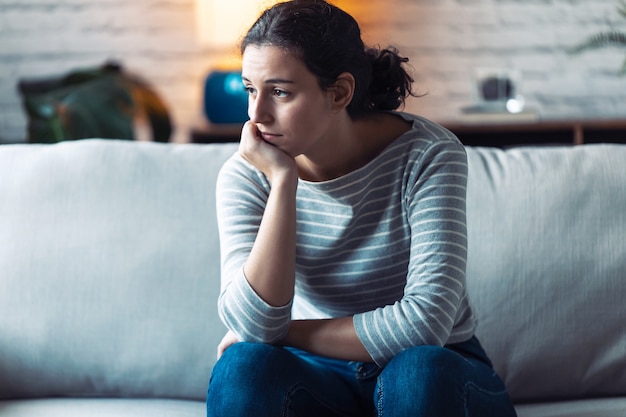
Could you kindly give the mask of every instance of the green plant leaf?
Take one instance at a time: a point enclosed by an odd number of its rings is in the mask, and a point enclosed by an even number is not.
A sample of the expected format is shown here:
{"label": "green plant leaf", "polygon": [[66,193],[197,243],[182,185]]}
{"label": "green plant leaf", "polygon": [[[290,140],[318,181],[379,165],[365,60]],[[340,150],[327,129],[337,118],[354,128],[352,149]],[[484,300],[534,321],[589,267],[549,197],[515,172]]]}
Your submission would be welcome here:
{"label": "green plant leaf", "polygon": [[626,33],[618,32],[606,32],[593,35],[588,38],[582,43],[576,46],[569,51],[572,53],[579,53],[591,49],[595,49],[613,46],[616,47],[626,48]]}
{"label": "green plant leaf", "polygon": [[618,11],[621,16],[622,14],[622,17],[626,18],[626,1],[622,0],[620,3],[620,6],[618,7]]}

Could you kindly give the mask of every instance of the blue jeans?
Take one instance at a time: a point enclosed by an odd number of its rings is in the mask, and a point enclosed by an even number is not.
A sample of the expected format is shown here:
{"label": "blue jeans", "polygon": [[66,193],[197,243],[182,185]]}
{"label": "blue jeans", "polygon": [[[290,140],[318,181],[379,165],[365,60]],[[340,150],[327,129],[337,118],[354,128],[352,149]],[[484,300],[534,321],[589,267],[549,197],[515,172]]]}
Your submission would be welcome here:
{"label": "blue jeans", "polygon": [[469,341],[444,347],[420,346],[401,352],[382,369],[373,363],[343,361],[310,354],[301,350],[254,343],[238,343],[228,348],[214,367],[207,395],[207,417],[336,417],[402,417],[417,416],[440,417],[468,416],[483,417],[512,417],[516,415],[503,383],[494,371],[490,362],[476,338]]}

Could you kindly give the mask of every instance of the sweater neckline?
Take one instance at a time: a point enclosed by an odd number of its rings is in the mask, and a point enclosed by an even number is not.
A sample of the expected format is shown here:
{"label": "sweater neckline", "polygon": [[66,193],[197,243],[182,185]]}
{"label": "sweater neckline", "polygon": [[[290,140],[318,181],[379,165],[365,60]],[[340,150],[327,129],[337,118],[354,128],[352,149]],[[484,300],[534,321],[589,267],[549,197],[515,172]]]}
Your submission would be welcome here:
{"label": "sweater neckline", "polygon": [[354,178],[355,177],[360,178],[364,177],[361,173],[371,171],[373,166],[378,164],[379,161],[383,159],[399,145],[405,141],[419,128],[418,123],[419,119],[408,114],[400,112],[394,112],[394,114],[399,116],[406,121],[411,122],[412,124],[411,128],[392,141],[377,155],[363,166],[341,176],[329,180],[321,181],[314,181],[304,180],[299,178],[299,183],[308,187],[318,188],[335,187],[347,183],[352,183]]}

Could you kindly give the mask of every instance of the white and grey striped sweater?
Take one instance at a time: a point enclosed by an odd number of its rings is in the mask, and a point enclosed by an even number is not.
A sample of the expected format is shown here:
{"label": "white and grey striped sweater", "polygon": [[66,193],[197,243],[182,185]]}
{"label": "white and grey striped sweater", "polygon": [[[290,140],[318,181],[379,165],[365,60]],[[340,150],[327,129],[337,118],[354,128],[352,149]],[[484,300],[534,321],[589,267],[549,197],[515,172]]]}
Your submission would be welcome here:
{"label": "white and grey striped sweater", "polygon": [[217,207],[221,246],[222,288],[219,303],[220,318],[243,340],[271,343],[284,337],[291,319],[352,317],[358,336],[376,363],[382,367],[400,351],[415,345],[457,343],[468,339],[474,334],[475,322],[465,288],[465,273],[467,249],[465,202],[467,178],[467,160],[463,146],[450,132],[424,118],[400,113],[405,119],[413,121],[413,129],[398,138],[366,166],[339,178],[324,182],[299,181],[297,193],[297,248],[295,297],[291,304],[279,308],[268,305],[251,288],[243,274],[243,265],[253,245],[270,189],[269,181],[258,171],[236,154],[226,162],[219,175],[217,193]]}

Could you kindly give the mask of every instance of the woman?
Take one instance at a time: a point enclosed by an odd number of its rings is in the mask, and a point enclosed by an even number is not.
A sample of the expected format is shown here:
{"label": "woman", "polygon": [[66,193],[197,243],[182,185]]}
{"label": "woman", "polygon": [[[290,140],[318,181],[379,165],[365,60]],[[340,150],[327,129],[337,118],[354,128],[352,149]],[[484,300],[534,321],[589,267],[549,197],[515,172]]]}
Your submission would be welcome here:
{"label": "woman", "polygon": [[229,331],[218,348],[219,359],[212,374],[207,399],[207,416],[479,416],[515,416],[505,389],[474,335],[475,322],[465,287],[466,240],[465,197],[467,166],[464,148],[451,133],[424,118],[394,112],[411,93],[412,80],[404,68],[406,61],[393,49],[381,50],[364,47],[358,25],[351,16],[322,0],[297,0],[279,4],[265,11],[242,40],[242,78],[249,95],[249,120],[243,128],[239,152],[223,166],[218,182],[218,215],[222,253],[222,290],[219,300],[219,312]]}

